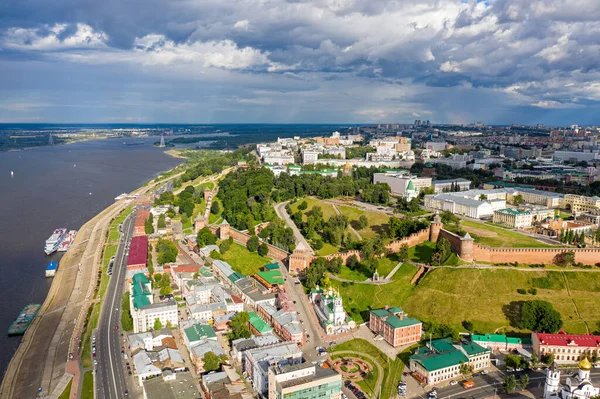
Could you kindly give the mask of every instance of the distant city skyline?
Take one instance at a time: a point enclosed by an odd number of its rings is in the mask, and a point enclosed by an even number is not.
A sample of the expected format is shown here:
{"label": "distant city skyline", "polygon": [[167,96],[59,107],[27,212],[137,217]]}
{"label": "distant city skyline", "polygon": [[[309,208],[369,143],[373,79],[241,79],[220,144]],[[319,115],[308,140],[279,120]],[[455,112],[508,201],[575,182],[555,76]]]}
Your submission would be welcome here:
{"label": "distant city skyline", "polygon": [[600,3],[596,0],[406,0],[397,2],[382,0],[302,0],[175,2],[166,0],[106,2],[39,1],[33,0],[0,4],[0,123],[309,123],[411,123],[417,119],[440,123],[466,124],[480,121],[486,124],[600,125],[600,46],[597,39],[600,29]]}

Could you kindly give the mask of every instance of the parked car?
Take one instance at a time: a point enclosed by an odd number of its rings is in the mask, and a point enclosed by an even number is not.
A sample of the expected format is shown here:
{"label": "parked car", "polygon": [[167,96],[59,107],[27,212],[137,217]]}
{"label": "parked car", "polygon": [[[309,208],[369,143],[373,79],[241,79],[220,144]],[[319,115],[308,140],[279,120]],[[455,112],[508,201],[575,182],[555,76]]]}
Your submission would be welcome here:
{"label": "parked car", "polygon": [[454,386],[458,384],[458,382],[454,380],[453,379],[450,383],[451,386]]}
{"label": "parked car", "polygon": [[482,370],[481,373],[483,375],[487,375],[488,374],[488,370]]}

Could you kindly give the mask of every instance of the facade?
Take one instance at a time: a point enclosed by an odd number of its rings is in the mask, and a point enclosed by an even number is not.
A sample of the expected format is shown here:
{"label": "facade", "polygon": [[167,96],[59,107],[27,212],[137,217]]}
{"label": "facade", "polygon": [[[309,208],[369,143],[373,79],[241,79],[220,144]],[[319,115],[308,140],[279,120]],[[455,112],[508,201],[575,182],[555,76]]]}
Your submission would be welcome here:
{"label": "facade", "polygon": [[439,339],[430,342],[426,346],[418,348],[415,354],[409,358],[409,368],[420,381],[428,385],[461,377],[460,368],[461,363],[468,363],[473,367],[473,371],[477,372],[490,367],[490,350],[475,343],[460,342],[454,343],[448,339]]}
{"label": "facade", "polygon": [[401,309],[397,307],[388,308],[387,306],[382,309],[375,309],[370,311],[370,315],[369,328],[374,332],[383,336],[384,340],[394,347],[411,344],[417,342],[421,339],[422,331],[422,323],[418,320],[410,317]]}
{"label": "facade", "polygon": [[413,189],[420,191],[431,186],[432,182],[432,179],[427,177],[419,177],[413,176],[408,173],[401,173],[393,172],[391,173],[375,173],[373,177],[373,183],[387,183],[390,187],[392,193],[399,195],[406,195],[409,184],[412,183]]}
{"label": "facade", "polygon": [[293,252],[289,257],[288,261],[289,267],[289,273],[293,275],[297,275],[303,273],[309,266],[313,258],[313,254],[311,250],[302,243],[304,242],[300,242],[296,247]]}
{"label": "facade", "polygon": [[531,349],[532,345],[531,338],[510,337],[500,334],[489,334],[479,335],[473,334],[471,337],[471,341],[485,348],[497,351],[509,351],[523,349]]}
{"label": "facade", "polygon": [[571,194],[564,194],[564,207],[570,209],[574,212],[592,212],[596,210],[600,209],[600,197],[595,196],[593,197],[589,197]]}
{"label": "facade", "polygon": [[461,155],[455,154],[450,157],[446,158],[432,158],[428,161],[433,164],[443,164],[449,166],[454,169],[466,168],[468,162],[471,161],[471,157],[467,155]]}
{"label": "facade", "polygon": [[540,358],[547,354],[554,354],[554,361],[558,364],[572,364],[580,360],[582,356],[587,356],[595,351],[600,352],[600,336],[594,335],[585,335],[567,334],[562,331],[556,334],[536,333],[532,333],[532,339],[533,349]]}
{"label": "facade", "polygon": [[318,163],[319,159],[318,157],[322,152],[323,151],[311,150],[303,150],[302,153],[303,160],[303,164],[314,164]]}
{"label": "facade", "polygon": [[440,180],[432,180],[432,186],[436,194],[444,192],[459,191],[465,191],[469,190],[471,185],[471,181],[463,178],[456,178],[458,179]]}
{"label": "facade", "polygon": [[341,395],[342,379],[340,375],[331,369],[317,366],[310,363],[304,363],[302,364],[270,367],[268,373],[268,399],[341,399]]}
{"label": "facade", "polygon": [[578,371],[569,377],[561,384],[561,372],[555,362],[547,371],[546,381],[544,387],[544,399],[587,399],[596,397],[600,394],[600,389],[591,383],[590,372],[593,367],[588,358],[583,358],[578,364]]}
{"label": "facade", "polygon": [[532,214],[528,212],[524,211],[520,211],[511,208],[507,208],[494,211],[492,222],[503,225],[512,228],[521,229],[532,226]]}
{"label": "facade", "polygon": [[426,195],[424,198],[424,206],[441,211],[449,211],[456,214],[478,219],[481,218],[492,217],[495,206],[501,207],[505,207],[505,202],[501,200],[493,203],[489,201],[484,201],[476,199],[468,198],[458,195],[454,195],[460,193],[441,193],[443,194]]}
{"label": "facade", "polygon": [[149,304],[138,308],[132,305],[131,314],[133,319],[134,329],[134,333],[146,331],[153,329],[154,327],[155,320],[158,319],[163,327],[169,325],[175,327],[178,325],[178,321],[177,304],[174,299],[166,302],[161,302]]}

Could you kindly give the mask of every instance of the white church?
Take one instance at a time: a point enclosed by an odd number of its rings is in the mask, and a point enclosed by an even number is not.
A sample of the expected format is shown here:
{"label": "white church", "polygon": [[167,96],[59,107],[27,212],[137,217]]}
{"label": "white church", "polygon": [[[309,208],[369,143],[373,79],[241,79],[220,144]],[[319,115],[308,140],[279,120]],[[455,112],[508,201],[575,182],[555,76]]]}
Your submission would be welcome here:
{"label": "white church", "polygon": [[318,286],[312,290],[309,295],[309,299],[313,304],[317,316],[321,325],[328,335],[348,331],[356,327],[356,323],[347,315],[343,307],[342,298],[339,292],[333,290],[331,287],[325,290],[320,289]]}
{"label": "white church", "polygon": [[583,358],[578,364],[579,371],[571,376],[566,378],[565,382],[561,384],[561,373],[555,362],[547,371],[547,375],[544,390],[544,399],[589,399],[599,395],[600,388],[593,386],[590,379],[590,372],[593,367],[588,358]]}

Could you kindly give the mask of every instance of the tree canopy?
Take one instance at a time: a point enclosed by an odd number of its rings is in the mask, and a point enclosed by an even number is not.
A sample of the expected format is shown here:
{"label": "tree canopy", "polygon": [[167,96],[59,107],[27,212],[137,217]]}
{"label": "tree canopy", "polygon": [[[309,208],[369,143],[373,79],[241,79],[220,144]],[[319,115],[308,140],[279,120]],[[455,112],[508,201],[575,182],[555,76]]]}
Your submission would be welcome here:
{"label": "tree canopy", "polygon": [[156,246],[157,252],[157,260],[160,265],[167,263],[175,262],[177,258],[178,250],[177,246],[172,241],[164,239],[159,239],[159,240]]}
{"label": "tree canopy", "polygon": [[518,325],[519,328],[546,333],[554,333],[561,329],[563,324],[560,313],[553,308],[552,304],[546,301],[538,300],[524,302],[521,307],[520,318]]}

